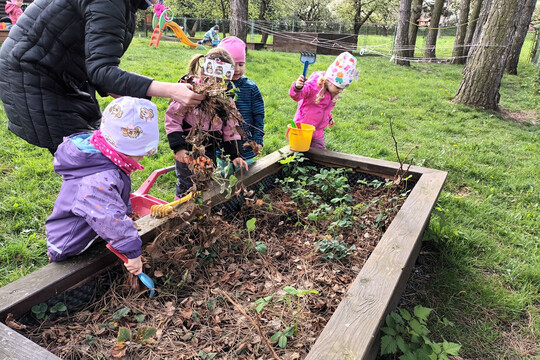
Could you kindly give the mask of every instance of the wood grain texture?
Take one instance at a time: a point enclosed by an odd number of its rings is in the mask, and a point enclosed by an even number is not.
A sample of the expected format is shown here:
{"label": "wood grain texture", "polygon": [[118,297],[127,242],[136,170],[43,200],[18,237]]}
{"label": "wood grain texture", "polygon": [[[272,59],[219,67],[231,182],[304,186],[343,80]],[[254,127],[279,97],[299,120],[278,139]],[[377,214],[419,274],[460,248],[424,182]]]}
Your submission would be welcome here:
{"label": "wood grain texture", "polygon": [[[447,176],[445,172],[413,166],[409,170],[416,183],[414,188],[358,275],[306,358],[312,360],[373,359],[377,351],[376,344],[379,328],[385,317],[397,304],[419,251],[423,232],[429,221],[429,217]],[[117,263],[117,258],[102,245],[93,247],[83,255],[65,262],[50,264],[0,289],[0,320],[4,321],[8,313],[13,313],[16,318],[34,305],[42,302],[92,277]],[[368,158],[356,155],[314,149],[304,153],[313,161],[335,167],[346,167],[391,179],[399,168],[398,163]],[[287,146],[253,163],[247,173],[236,172],[240,184],[247,187],[280,170],[280,160],[292,154]],[[13,341],[19,334],[0,323],[0,357],[10,353],[15,345],[22,349],[21,354],[36,353],[40,359],[57,359],[55,356],[23,337],[25,341]],[[164,226],[175,226],[176,218],[156,218],[147,216],[137,221],[143,242],[151,241]],[[220,191],[219,186],[215,184],[203,194],[203,203],[208,206],[215,206],[228,200]]]}
{"label": "wood grain texture", "polygon": [[7,326],[0,322],[0,360],[27,360],[31,359],[40,360],[60,360],[60,358],[56,356]]}
{"label": "wood grain texture", "polygon": [[305,360],[319,360],[372,359],[377,352],[373,346],[378,335],[379,328],[388,313],[395,308],[403,290],[420,249],[422,235],[429,221],[430,214],[444,183],[447,173],[439,171],[424,169],[423,174],[360,272],[309,353]]}

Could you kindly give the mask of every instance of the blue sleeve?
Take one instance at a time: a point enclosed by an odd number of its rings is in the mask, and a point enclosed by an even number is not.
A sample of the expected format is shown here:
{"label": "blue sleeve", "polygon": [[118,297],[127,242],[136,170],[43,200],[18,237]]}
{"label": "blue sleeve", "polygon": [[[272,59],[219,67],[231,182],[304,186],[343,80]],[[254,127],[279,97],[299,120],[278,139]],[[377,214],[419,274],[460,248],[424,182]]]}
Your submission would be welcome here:
{"label": "blue sleeve", "polygon": [[255,83],[251,92],[252,99],[252,108],[253,124],[254,128],[252,133],[253,135],[253,140],[258,144],[263,145],[265,111],[263,99],[258,87]]}

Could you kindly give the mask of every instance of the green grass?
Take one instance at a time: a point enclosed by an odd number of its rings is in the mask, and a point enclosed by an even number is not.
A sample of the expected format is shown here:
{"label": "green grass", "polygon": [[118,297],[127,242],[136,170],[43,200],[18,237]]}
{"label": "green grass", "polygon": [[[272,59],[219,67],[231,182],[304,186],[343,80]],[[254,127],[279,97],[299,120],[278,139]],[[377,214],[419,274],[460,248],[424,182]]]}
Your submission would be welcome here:
{"label": "green grass", "polygon": [[[360,79],[342,94],[333,112],[337,124],[326,132],[328,149],[394,161],[396,157],[389,129],[391,119],[402,156],[415,145],[419,147],[412,153],[415,164],[447,171],[448,178],[423,239],[435,253],[428,258],[430,272],[424,289],[419,289],[415,300],[420,304],[434,309],[439,318],[446,317],[457,325],[449,328],[433,323],[430,329],[440,337],[463,344],[462,356],[466,358],[491,359],[533,359],[539,357],[540,323],[540,190],[540,129],[538,125],[540,97],[533,82],[537,70],[525,61],[530,44],[526,42],[518,76],[504,76],[501,89],[501,106],[510,111],[528,113],[530,121],[520,122],[503,118],[497,113],[457,105],[451,102],[461,82],[461,66],[412,63],[411,68],[397,67],[385,57],[359,57]],[[4,112],[0,116],[0,169],[2,176],[0,184],[0,285],[4,285],[46,264],[44,221],[51,211],[62,180],[52,170],[52,158],[47,151],[28,145],[7,130]],[[298,54],[250,51],[247,58],[247,75],[258,83],[266,103],[265,155],[287,144],[285,130],[297,107],[286,92],[302,69]],[[122,60],[122,67],[164,81],[175,81],[184,73],[190,58],[198,52],[175,42],[161,42],[158,49],[149,47],[147,38],[136,38]],[[133,174],[133,187],[137,188],[152,170],[174,163],[164,135],[159,153],[144,160],[145,170]],[[167,173],[152,190],[152,194],[167,200],[173,200],[175,175]],[[324,70],[333,60],[333,56],[319,56],[309,71]],[[162,119],[168,100],[155,99]],[[109,98],[100,100],[103,107],[109,102]]]}

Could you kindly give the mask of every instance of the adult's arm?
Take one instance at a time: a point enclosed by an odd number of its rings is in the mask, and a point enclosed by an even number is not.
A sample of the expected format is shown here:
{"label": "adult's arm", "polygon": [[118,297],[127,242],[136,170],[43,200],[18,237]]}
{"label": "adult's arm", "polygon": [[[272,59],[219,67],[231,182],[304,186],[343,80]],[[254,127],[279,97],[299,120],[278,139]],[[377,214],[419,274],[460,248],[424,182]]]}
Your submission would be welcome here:
{"label": "adult's arm", "polygon": [[126,14],[130,14],[131,10],[127,8],[129,2],[122,0],[92,0],[83,2],[84,6],[85,36],[85,53],[87,73],[91,83],[103,92],[116,94],[121,96],[125,95],[142,98],[147,98],[147,91],[153,79],[137,74],[119,68],[120,60],[127,46],[128,28]]}
{"label": "adult's arm", "polygon": [[123,15],[132,10],[126,8],[126,0],[93,0],[86,2],[85,15],[85,51],[87,72],[91,83],[104,92],[124,96],[130,96],[142,98],[148,98],[153,96],[170,98],[187,106],[196,106],[204,99],[203,95],[193,93],[187,85],[183,84],[158,82],[151,78],[123,70],[119,67],[120,59],[124,52],[124,46],[127,34],[127,20]]}

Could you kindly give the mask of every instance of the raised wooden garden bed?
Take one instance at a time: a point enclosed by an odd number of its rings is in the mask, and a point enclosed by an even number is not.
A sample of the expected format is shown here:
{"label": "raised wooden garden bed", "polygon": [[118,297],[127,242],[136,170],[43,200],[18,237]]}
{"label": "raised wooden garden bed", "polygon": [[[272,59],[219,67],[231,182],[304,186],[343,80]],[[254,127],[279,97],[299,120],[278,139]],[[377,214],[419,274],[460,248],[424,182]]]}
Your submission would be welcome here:
{"label": "raised wooden garden bed", "polygon": [[[429,221],[430,214],[445,181],[447,174],[441,171],[412,166],[409,170],[414,187],[380,240],[309,352],[306,359],[373,359],[377,352],[376,340],[379,328],[385,317],[397,304],[418,254],[422,235]],[[0,289],[0,321],[5,322],[9,313],[16,320],[29,311],[31,307],[89,280],[118,262],[114,255],[105,250],[103,245],[99,245],[83,256],[68,262],[49,265]],[[399,164],[387,161],[372,159],[360,156],[314,149],[304,154],[313,162],[324,166],[349,168],[355,171],[391,179],[399,168]],[[13,358],[13,354],[33,354],[41,359],[53,359],[57,357],[5,325],[0,323],[0,357]],[[286,147],[257,161],[246,174],[239,177],[240,182],[247,187],[258,183],[279,171],[282,166],[280,161],[292,153]],[[150,242],[165,223],[169,228],[181,219],[158,219],[147,216],[138,220],[144,242]],[[213,206],[226,202],[225,197],[217,186],[205,192],[203,202]]]}

